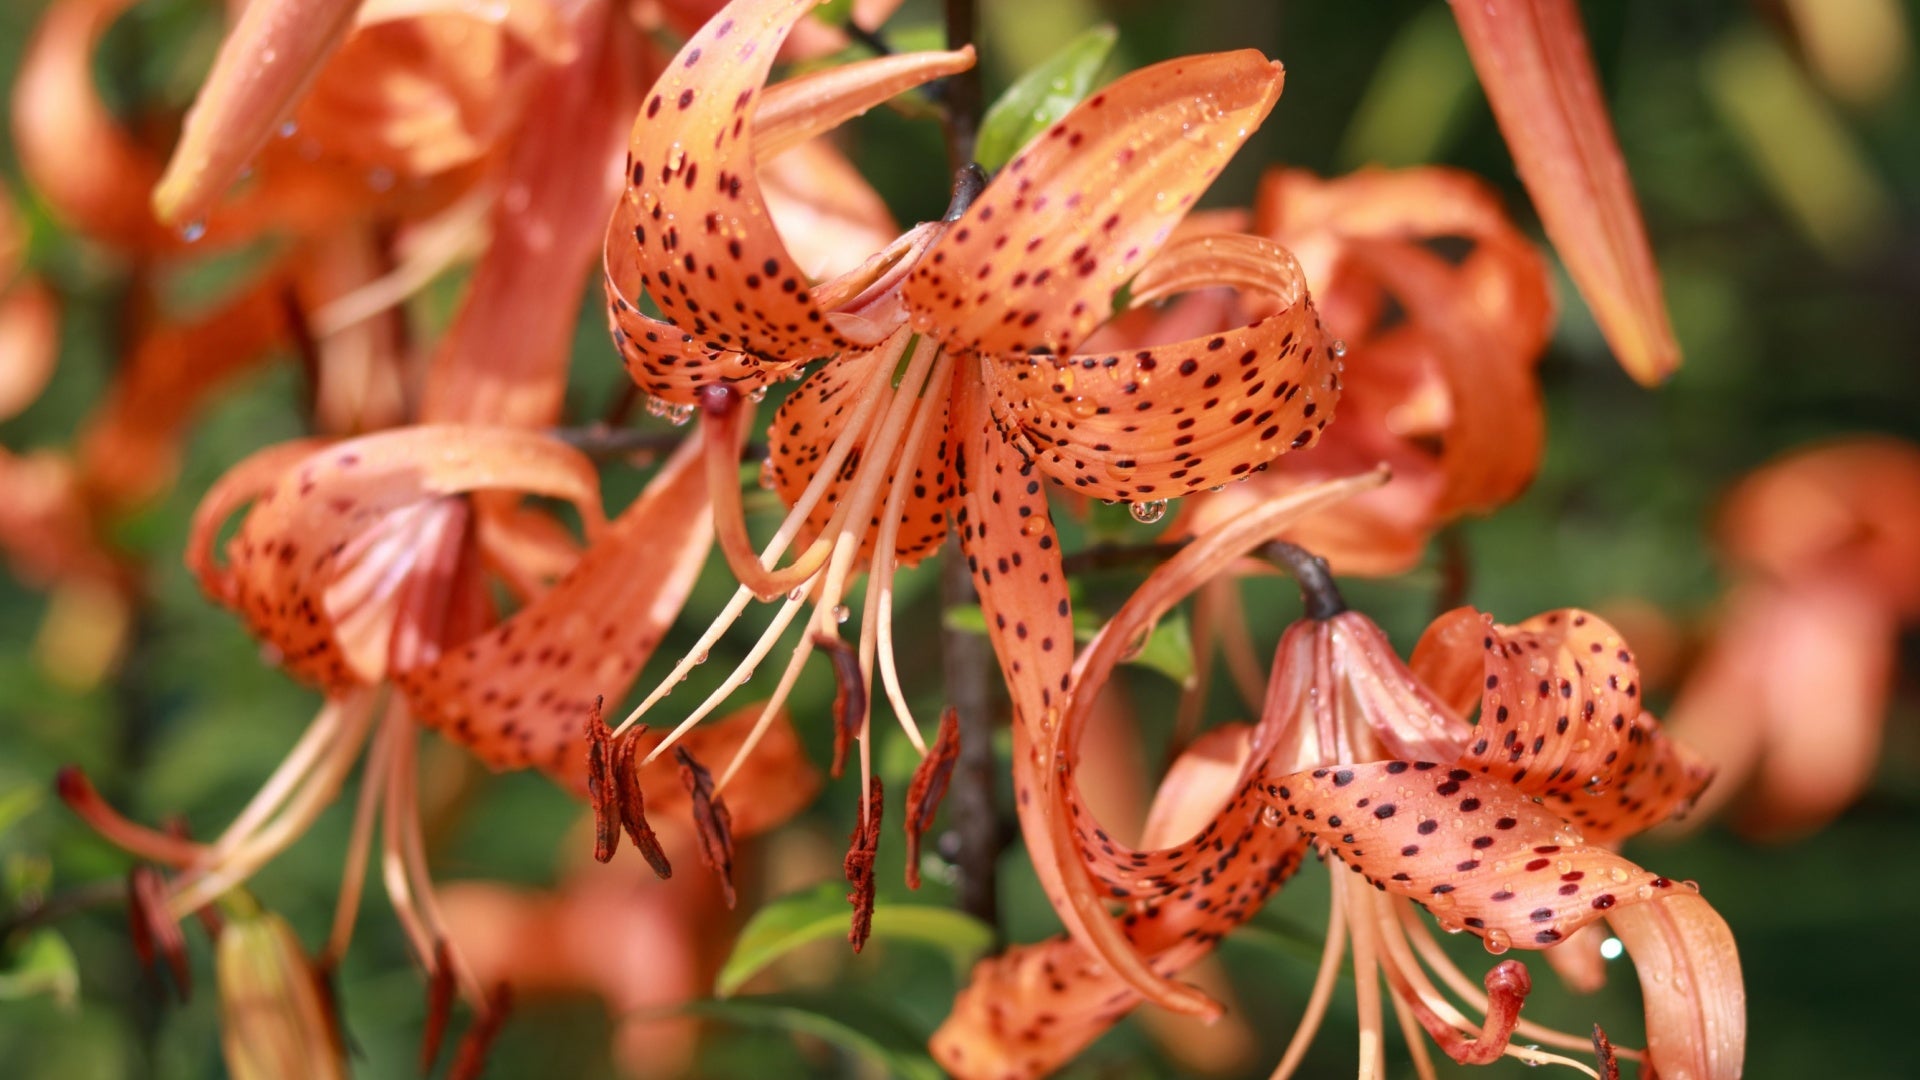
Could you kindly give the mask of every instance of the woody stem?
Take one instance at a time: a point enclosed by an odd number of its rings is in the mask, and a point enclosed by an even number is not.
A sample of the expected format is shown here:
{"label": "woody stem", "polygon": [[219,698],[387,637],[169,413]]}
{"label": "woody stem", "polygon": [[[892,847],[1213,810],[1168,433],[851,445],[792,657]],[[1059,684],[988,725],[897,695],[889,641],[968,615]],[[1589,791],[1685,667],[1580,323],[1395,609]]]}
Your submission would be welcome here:
{"label": "woody stem", "polygon": [[1326,620],[1347,611],[1348,607],[1338,589],[1325,559],[1287,541],[1272,541],[1262,549],[1266,557],[1288,571],[1298,584],[1308,616],[1316,620]]}
{"label": "woody stem", "polygon": [[[956,629],[942,619],[943,664],[948,704],[956,710],[960,737],[958,755],[951,778],[948,808],[955,843],[954,860],[958,876],[956,891],[960,909],[998,931],[997,862],[1003,840],[995,792],[996,761],[993,747],[997,715],[1006,705],[1005,695],[993,693],[995,659],[986,637]],[[945,609],[978,603],[970,570],[955,538],[949,538],[941,563],[941,600]]]}
{"label": "woody stem", "polygon": [[[982,96],[977,64],[944,80],[945,128],[949,167],[955,171],[972,162],[982,105]],[[977,24],[975,0],[944,0],[948,49],[958,49],[973,43]]]}

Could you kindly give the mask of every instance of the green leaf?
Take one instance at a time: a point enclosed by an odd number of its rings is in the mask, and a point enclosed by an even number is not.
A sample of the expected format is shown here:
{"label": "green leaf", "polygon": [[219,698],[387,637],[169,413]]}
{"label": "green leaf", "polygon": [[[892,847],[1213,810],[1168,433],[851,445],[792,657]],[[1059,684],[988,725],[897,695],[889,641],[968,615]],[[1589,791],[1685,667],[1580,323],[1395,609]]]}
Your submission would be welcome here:
{"label": "green leaf", "polygon": [[45,786],[40,784],[24,784],[0,795],[0,834],[4,834],[22,819],[39,807],[45,796]]}
{"label": "green leaf", "polygon": [[1262,915],[1258,920],[1244,925],[1232,933],[1225,941],[1242,946],[1249,946],[1261,951],[1313,963],[1319,960],[1325,945],[1322,935],[1292,922],[1274,916]]}
{"label": "green leaf", "polygon": [[[754,975],[788,952],[817,941],[846,937],[851,913],[843,886],[831,882],[806,892],[789,895],[760,908],[741,933],[734,949],[716,979],[715,996],[727,999]],[[992,945],[992,928],[963,913],[927,904],[876,903],[871,938],[914,941],[944,949],[958,973],[964,974],[975,960]]]}
{"label": "green leaf", "polygon": [[811,13],[814,18],[824,24],[837,27],[843,27],[852,19],[854,6],[852,0],[829,0],[815,9]]}
{"label": "green leaf", "polygon": [[1090,92],[1118,37],[1112,25],[1100,25],[1088,30],[1020,77],[986,110],[977,139],[976,160],[991,173],[1007,163],[1021,147],[1067,113]]}
{"label": "green leaf", "polygon": [[929,1033],[920,1031],[907,1019],[881,1003],[840,992],[831,995],[789,994],[760,995],[722,1000],[698,1000],[648,1015],[658,1016],[677,1015],[707,1018],[723,1022],[814,1036],[861,1058],[890,1075],[915,1080],[941,1080],[945,1075],[924,1050]]}
{"label": "green leaf", "polygon": [[49,994],[60,1006],[71,1006],[77,999],[79,980],[75,956],[64,938],[54,931],[43,929],[30,935],[17,952],[12,968],[0,972],[0,1001],[17,1000]]}
{"label": "green leaf", "polygon": [[[1163,675],[1180,686],[1186,686],[1194,676],[1193,646],[1186,614],[1177,612],[1159,621],[1143,646],[1125,661]],[[949,629],[976,634],[987,633],[983,610],[978,605],[956,605],[945,610],[945,624]],[[1074,617],[1076,641],[1084,643],[1093,639],[1101,625],[1099,618],[1090,612],[1078,611]]]}

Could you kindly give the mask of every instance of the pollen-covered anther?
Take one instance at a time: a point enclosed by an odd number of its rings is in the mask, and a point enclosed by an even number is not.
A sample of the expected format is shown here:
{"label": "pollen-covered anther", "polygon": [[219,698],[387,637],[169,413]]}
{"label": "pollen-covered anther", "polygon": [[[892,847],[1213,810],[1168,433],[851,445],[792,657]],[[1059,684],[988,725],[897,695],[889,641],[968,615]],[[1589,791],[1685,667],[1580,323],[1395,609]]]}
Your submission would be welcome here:
{"label": "pollen-covered anther", "polygon": [[1597,1070],[1600,1080],[1620,1080],[1620,1069],[1617,1053],[1605,1031],[1599,1024],[1594,1024],[1592,1037],[1597,1063]]}
{"label": "pollen-covered anther", "polygon": [[638,848],[657,876],[662,879],[671,878],[672,868],[662,845],[646,819],[644,795],[639,782],[639,748],[641,737],[648,731],[645,724],[635,726],[613,740],[613,779],[619,818],[634,846]]}
{"label": "pollen-covered anther", "polygon": [[848,938],[854,952],[860,952],[871,932],[877,885],[875,866],[884,806],[882,782],[877,775],[869,778],[867,802],[851,836],[849,849],[843,862],[845,876],[852,889],[848,896],[853,912]]}
{"label": "pollen-covered anther", "polygon": [[585,723],[587,763],[587,789],[595,821],[595,837],[594,858],[601,863],[609,862],[618,850],[621,823],[618,786],[613,775],[613,756],[610,735],[601,717],[602,699],[597,697]]}
{"label": "pollen-covered anther", "polygon": [[921,842],[948,788],[959,750],[958,711],[950,705],[942,714],[934,742],[915,770],[908,791],[905,807],[905,831],[907,843],[905,878],[908,887],[917,890],[920,884],[919,866]]}
{"label": "pollen-covered anther", "polygon": [[141,865],[130,871],[128,881],[128,902],[131,939],[136,954],[142,965],[160,982],[157,965],[164,963],[171,976],[180,1000],[184,1003],[191,995],[191,978],[186,955],[184,935],[178,923],[169,912],[166,900],[167,884],[161,872],[154,867]]}
{"label": "pollen-covered anther", "polygon": [[726,904],[729,909],[734,908],[736,896],[732,879],[733,867],[733,844],[731,832],[731,817],[724,802],[714,791],[714,783],[710,772],[683,747],[676,747],[674,752],[682,780],[691,799],[692,814],[700,844],[699,849],[703,862],[716,873],[721,883]]}
{"label": "pollen-covered anther", "polygon": [[836,681],[836,693],[833,706],[835,720],[834,731],[834,753],[830,774],[835,780],[842,775],[847,754],[853,743],[864,732],[869,708],[867,682],[862,672],[857,652],[850,644],[836,636],[817,632],[813,637],[814,644],[824,650],[831,660]]}

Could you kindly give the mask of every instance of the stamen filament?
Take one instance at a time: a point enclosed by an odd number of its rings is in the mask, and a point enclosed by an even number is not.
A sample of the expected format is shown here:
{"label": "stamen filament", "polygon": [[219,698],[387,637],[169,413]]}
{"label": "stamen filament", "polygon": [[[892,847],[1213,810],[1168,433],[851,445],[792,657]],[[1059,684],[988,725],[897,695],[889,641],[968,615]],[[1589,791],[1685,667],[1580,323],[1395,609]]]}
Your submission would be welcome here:
{"label": "stamen filament", "polygon": [[341,700],[330,698],[275,771],[209,848],[207,862],[216,862],[228,856],[258,830],[307,778],[324,752],[336,745],[338,733],[343,721]]}
{"label": "stamen filament", "polygon": [[383,733],[375,733],[364,768],[343,869],[341,888],[337,897],[334,917],[326,946],[320,955],[322,966],[336,964],[344,956],[353,935],[365,881],[375,822],[378,815],[387,774],[388,740]]}
{"label": "stamen filament", "polygon": [[1353,949],[1353,968],[1359,1025],[1358,1080],[1380,1080],[1385,1074],[1384,1030],[1380,989],[1380,958],[1376,936],[1380,922],[1369,887],[1354,886],[1341,864],[1330,862],[1329,866],[1334,882],[1334,902],[1351,904],[1350,920]]}
{"label": "stamen filament", "polygon": [[1347,937],[1345,905],[1338,901],[1338,881],[1330,911],[1322,954],[1309,998],[1296,1030],[1270,1080],[1288,1080],[1304,1058],[1323,1020],[1338,980]]}

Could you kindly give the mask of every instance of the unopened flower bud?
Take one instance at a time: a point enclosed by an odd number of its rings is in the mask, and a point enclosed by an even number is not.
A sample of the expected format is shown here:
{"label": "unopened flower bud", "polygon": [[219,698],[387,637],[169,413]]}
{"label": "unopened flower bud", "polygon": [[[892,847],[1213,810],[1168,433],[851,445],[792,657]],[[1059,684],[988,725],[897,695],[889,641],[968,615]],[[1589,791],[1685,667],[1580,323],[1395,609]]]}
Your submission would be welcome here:
{"label": "unopened flower bud", "polygon": [[316,972],[291,928],[277,915],[262,912],[231,920],[217,942],[216,967],[223,1026],[223,1050],[229,1070],[235,1080],[330,1080],[347,1076],[342,1045],[333,1013]]}

